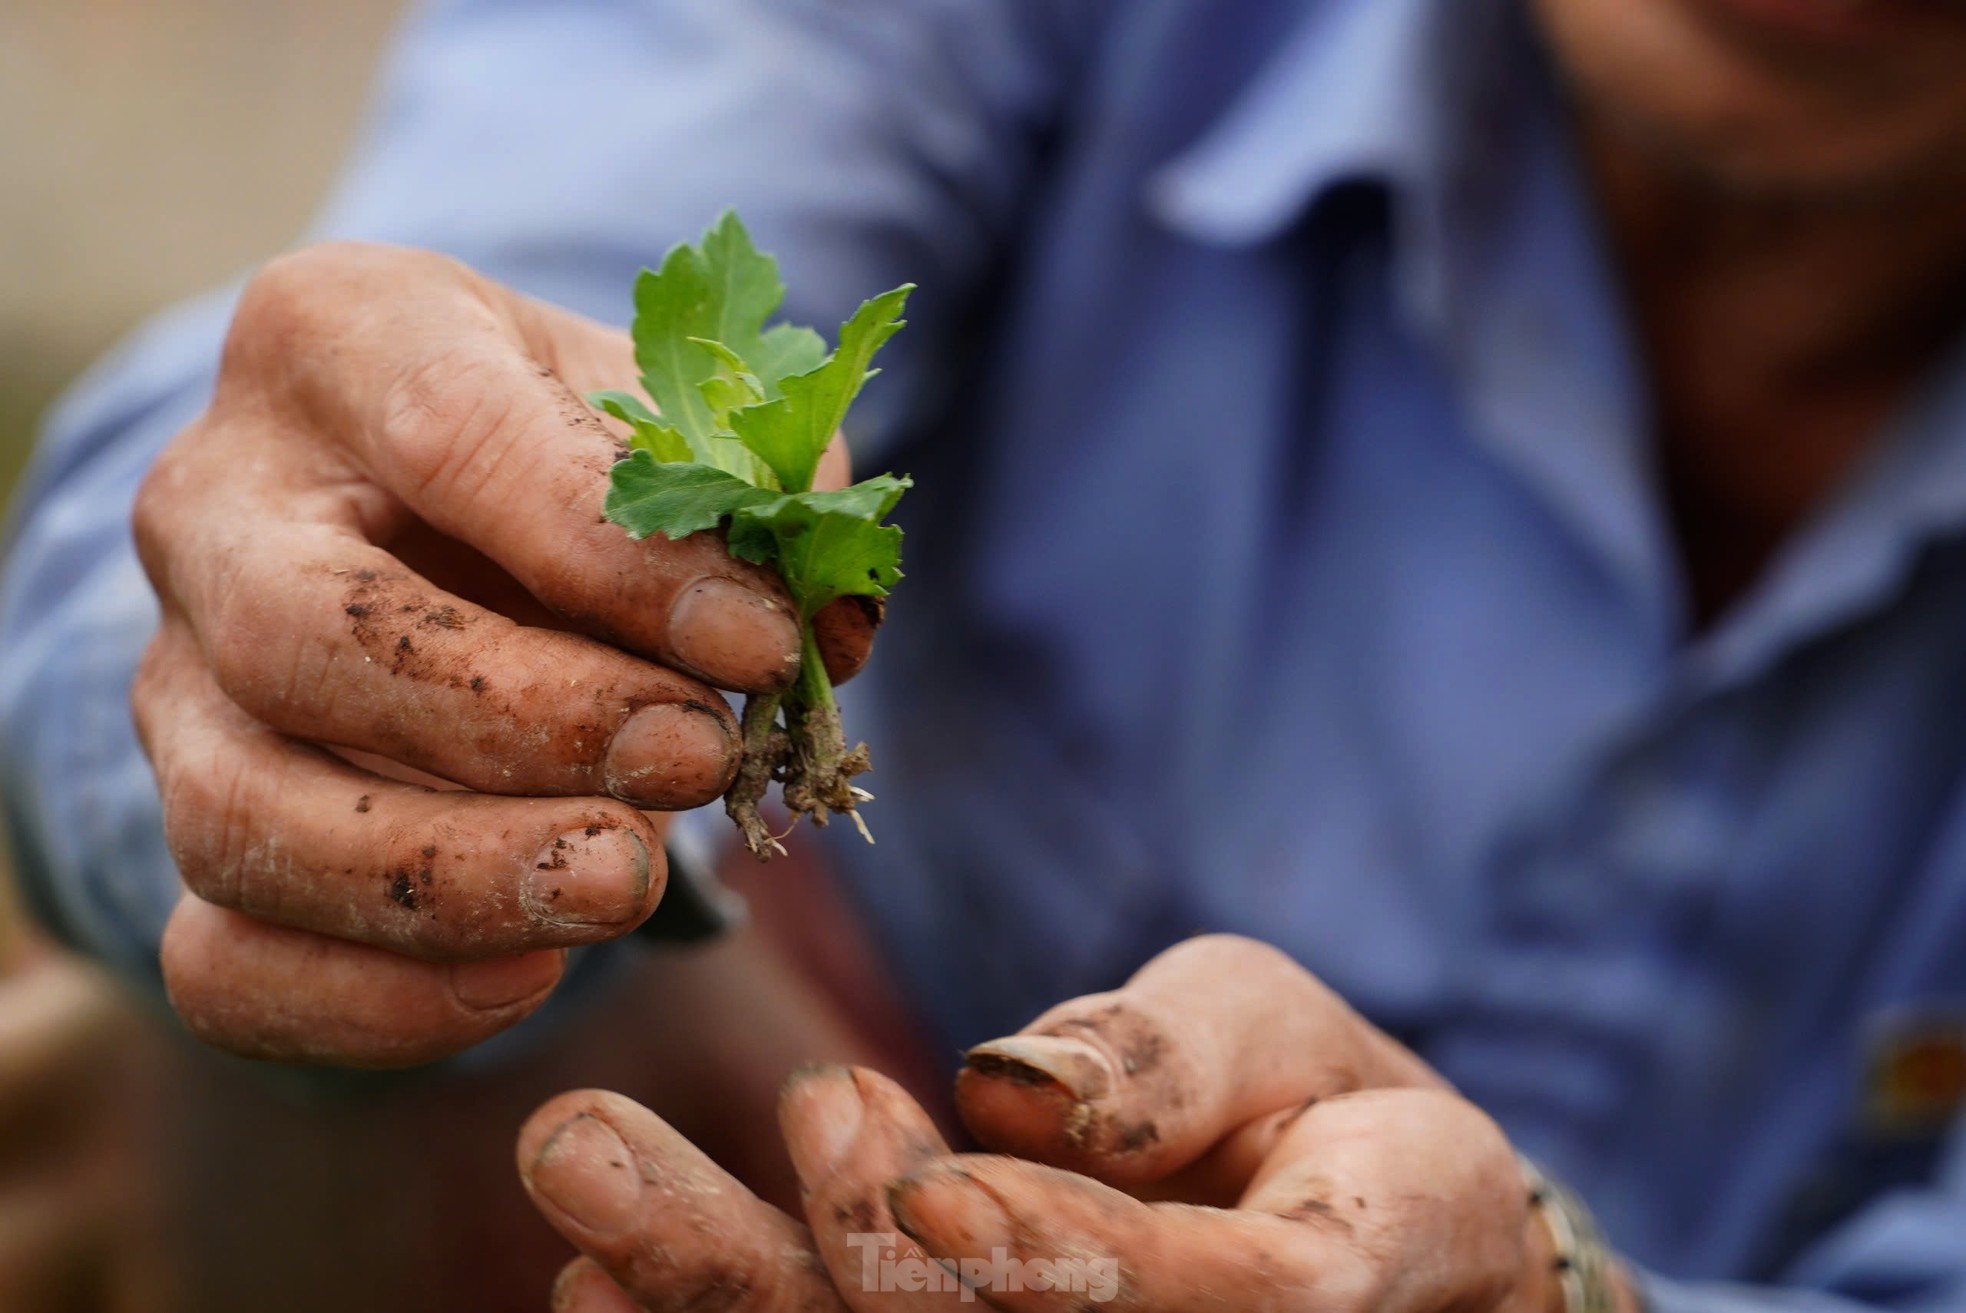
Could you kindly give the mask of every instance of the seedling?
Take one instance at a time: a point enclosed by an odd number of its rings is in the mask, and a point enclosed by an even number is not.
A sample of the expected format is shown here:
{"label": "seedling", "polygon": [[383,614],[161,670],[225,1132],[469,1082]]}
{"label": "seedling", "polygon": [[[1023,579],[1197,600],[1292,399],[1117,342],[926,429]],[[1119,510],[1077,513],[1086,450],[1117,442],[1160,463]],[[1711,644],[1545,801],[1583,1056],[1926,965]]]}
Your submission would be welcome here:
{"label": "seedling", "polygon": [[758,251],[734,212],[726,212],[696,245],[680,245],[636,280],[633,336],[641,383],[654,408],[629,392],[595,392],[590,402],[631,427],[630,455],[614,464],[604,513],[637,540],[658,532],[671,539],[721,527],[733,556],[777,569],[793,597],[800,627],[802,660],[796,679],[783,694],[750,696],[742,716],[744,757],[724,804],[751,851],[762,859],[784,849],[759,812],[770,784],[777,781],[787,811],[823,827],[831,814],[845,815],[873,842],[856,805],[873,797],[851,781],[871,768],[865,743],[848,750],[838,706],[814,636],[813,616],[841,597],[884,598],[898,579],[902,530],[883,522],[911,481],[885,473],[836,491],[812,491],[817,465],[867,379],[877,350],[905,323],[899,317],[914,285],[905,285],[866,302],[842,325],[835,351],[812,329],[782,323],[765,327],[785,296],[775,259]]}

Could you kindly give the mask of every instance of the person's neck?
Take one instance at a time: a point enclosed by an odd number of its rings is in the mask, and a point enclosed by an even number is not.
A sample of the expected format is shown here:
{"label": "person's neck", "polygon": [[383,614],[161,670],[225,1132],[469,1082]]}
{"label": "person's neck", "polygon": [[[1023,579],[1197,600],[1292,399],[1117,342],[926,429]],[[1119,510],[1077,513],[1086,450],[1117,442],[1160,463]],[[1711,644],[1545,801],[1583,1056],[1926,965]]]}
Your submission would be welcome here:
{"label": "person's neck", "polygon": [[1658,463],[1699,623],[1705,625],[1753,583],[1780,545],[1878,443],[1892,417],[1966,326],[1966,187],[1838,200],[1754,195],[1694,176],[1610,129],[1585,133],[1590,170],[1612,240],[1652,390]]}

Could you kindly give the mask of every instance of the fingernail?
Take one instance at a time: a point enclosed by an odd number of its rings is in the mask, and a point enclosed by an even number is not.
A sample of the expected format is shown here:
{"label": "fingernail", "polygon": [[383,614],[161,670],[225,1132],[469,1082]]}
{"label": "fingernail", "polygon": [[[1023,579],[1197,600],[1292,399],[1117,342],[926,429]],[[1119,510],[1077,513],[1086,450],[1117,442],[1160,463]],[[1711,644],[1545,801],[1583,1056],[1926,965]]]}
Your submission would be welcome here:
{"label": "fingernail", "polygon": [[748,691],[773,691],[785,687],[796,674],[800,659],[800,635],[795,615],[779,602],[729,579],[709,576],[683,588],[672,608],[668,628],[669,645],[673,657],[713,684]]}
{"label": "fingernail", "polygon": [[865,1115],[865,1103],[850,1069],[842,1066],[824,1065],[804,1068],[790,1079],[781,1102],[781,1123],[795,1170],[802,1185],[811,1188],[832,1175],[845,1160],[858,1139]]}
{"label": "fingernail", "polygon": [[555,984],[563,971],[563,954],[557,950],[545,950],[515,956],[454,964],[449,975],[452,995],[466,1007],[483,1011],[497,1010],[535,997]]}
{"label": "fingernail", "polygon": [[947,1257],[974,1257],[1012,1248],[1012,1229],[1005,1211],[993,1195],[962,1169],[942,1168],[894,1181],[887,1190],[889,1210],[898,1228],[932,1254]]}
{"label": "fingernail", "polygon": [[580,1114],[557,1129],[542,1146],[526,1179],[534,1192],[580,1226],[599,1235],[619,1235],[637,1224],[642,1183],[638,1164],[631,1150],[610,1126],[590,1114]]}
{"label": "fingernail", "polygon": [[727,785],[737,763],[736,742],[725,721],[710,708],[690,703],[648,705],[633,712],[614,733],[604,763],[605,787],[614,796],[635,805],[652,808],[699,801],[719,794]]}
{"label": "fingernail", "polygon": [[1102,1098],[1116,1083],[1111,1064],[1101,1051],[1086,1042],[1061,1036],[1009,1036],[977,1046],[965,1053],[966,1066],[977,1075],[1029,1084],[1056,1083],[1081,1102]]}
{"label": "fingernail", "polygon": [[550,925],[581,926],[618,924],[640,915],[648,892],[650,877],[649,853],[637,835],[622,826],[592,825],[560,836],[537,852],[530,864],[522,888],[522,900],[533,919]]}

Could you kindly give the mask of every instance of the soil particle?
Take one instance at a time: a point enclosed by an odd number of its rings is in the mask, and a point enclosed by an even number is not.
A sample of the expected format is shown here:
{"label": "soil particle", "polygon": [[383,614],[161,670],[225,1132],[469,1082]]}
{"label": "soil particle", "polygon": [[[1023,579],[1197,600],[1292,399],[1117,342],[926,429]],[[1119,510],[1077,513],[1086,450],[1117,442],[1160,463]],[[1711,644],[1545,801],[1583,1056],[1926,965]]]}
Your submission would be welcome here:
{"label": "soil particle", "polygon": [[1131,1011],[1123,1005],[1114,1003],[1083,1017],[1067,1018],[1045,1032],[1064,1035],[1072,1031],[1091,1032],[1100,1044],[1116,1056],[1124,1073],[1129,1076],[1145,1075],[1159,1067],[1166,1055],[1167,1045],[1160,1028],[1150,1020]]}
{"label": "soil particle", "polygon": [[[1112,1003],[1083,1016],[1062,1019],[1039,1033],[1087,1038],[1112,1056],[1128,1081],[1124,1104],[1133,1109],[1148,1108],[1177,1111],[1191,1103],[1194,1074],[1187,1064],[1177,1061],[1160,1025],[1153,1018],[1123,1003]],[[1161,1142],[1157,1122],[1124,1120],[1086,1105],[1075,1106],[1065,1128],[1068,1141],[1077,1148],[1092,1154],[1128,1155],[1140,1153]]]}
{"label": "soil particle", "polygon": [[468,684],[474,693],[485,689],[484,679],[471,677],[463,653],[451,652],[438,636],[441,631],[466,629],[470,623],[454,606],[434,605],[427,589],[412,578],[399,574],[368,571],[353,576],[343,600],[343,612],[351,619],[350,634],[369,660],[387,664],[391,672],[412,680],[462,689]]}
{"label": "soil particle", "polygon": [[834,1208],[835,1221],[844,1224],[852,1233],[870,1233],[877,1230],[877,1211],[871,1199],[863,1195],[855,1198],[850,1203]]}
{"label": "soil particle", "polygon": [[407,871],[399,871],[395,875],[388,889],[390,898],[404,908],[414,910],[420,905],[420,895],[412,881],[411,874]]}
{"label": "soil particle", "polygon": [[1075,1102],[1068,1112],[1064,1129],[1066,1140],[1076,1148],[1084,1149],[1091,1141],[1094,1124],[1094,1118],[1090,1105],[1083,1102]]}
{"label": "soil particle", "polygon": [[1019,1085],[1056,1087],[1058,1083],[1055,1077],[1027,1063],[993,1053],[974,1053],[965,1058],[969,1069],[982,1076],[1003,1079]]}
{"label": "soil particle", "polygon": [[1306,1222],[1349,1233],[1353,1230],[1351,1222],[1338,1214],[1329,1201],[1319,1196],[1307,1196],[1278,1214],[1286,1220]]}

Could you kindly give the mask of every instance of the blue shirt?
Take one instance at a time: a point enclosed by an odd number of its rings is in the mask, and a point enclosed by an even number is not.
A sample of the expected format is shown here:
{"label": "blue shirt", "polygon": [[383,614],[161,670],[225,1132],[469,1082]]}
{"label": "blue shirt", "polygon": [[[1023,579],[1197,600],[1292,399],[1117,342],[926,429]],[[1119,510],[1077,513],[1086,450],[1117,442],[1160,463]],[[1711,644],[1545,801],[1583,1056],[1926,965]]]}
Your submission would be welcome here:
{"label": "blue shirt", "polygon": [[[1662,1309],[1966,1308],[1966,1132],[1957,1116],[1885,1128],[1874,1113],[1892,1035],[1966,1036],[1966,357],[1933,379],[1881,448],[1718,625],[1695,634],[1654,485],[1646,400],[1550,74],[1514,0],[557,0],[462,0],[430,7],[404,35],[379,118],[319,230],[443,248],[532,293],[620,322],[634,269],[732,203],[788,269],[794,319],[837,321],[860,296],[909,278],[924,285],[859,434],[864,466],[910,469],[908,577],[873,671],[850,691],[849,722],[877,747],[879,848],[839,848],[866,912],[920,1005],[953,1044],[1013,1029],[1058,998],[1111,986],[1155,951],[1197,928],[1243,931],[1281,945],[1426,1057],[1593,1204]],[[36,902],[74,938],[139,975],[150,971],[175,882],[123,703],[153,613],[123,523],[144,464],[208,393],[228,296],[153,324],[57,411],[24,502],[0,620],[0,708],[9,810]]]}

